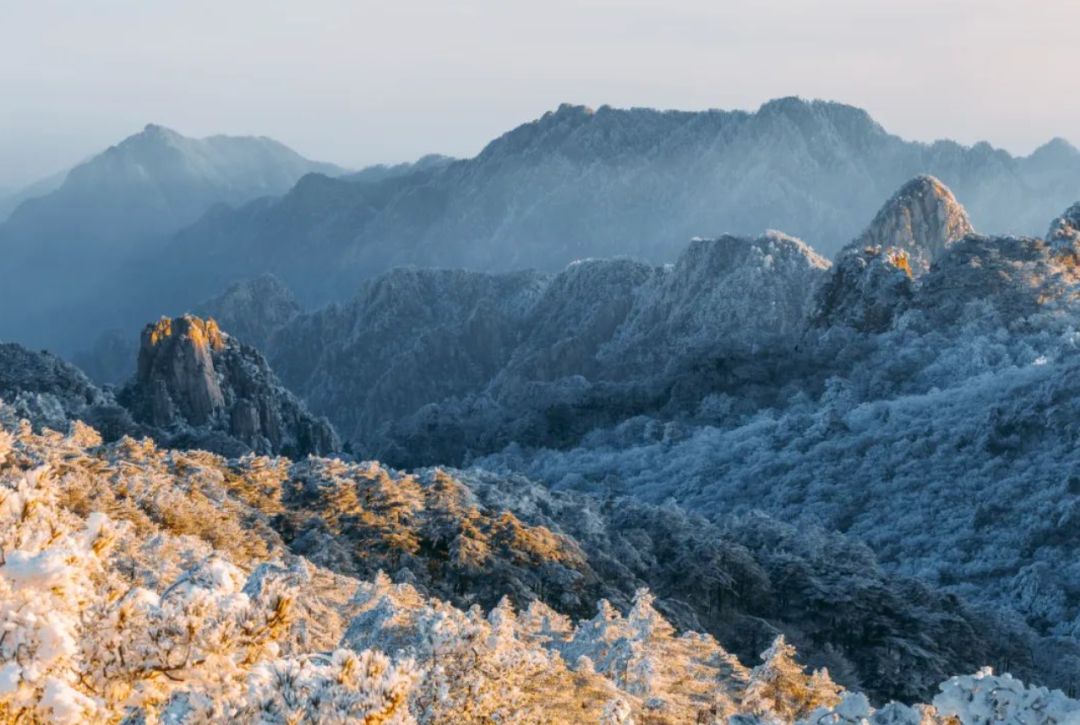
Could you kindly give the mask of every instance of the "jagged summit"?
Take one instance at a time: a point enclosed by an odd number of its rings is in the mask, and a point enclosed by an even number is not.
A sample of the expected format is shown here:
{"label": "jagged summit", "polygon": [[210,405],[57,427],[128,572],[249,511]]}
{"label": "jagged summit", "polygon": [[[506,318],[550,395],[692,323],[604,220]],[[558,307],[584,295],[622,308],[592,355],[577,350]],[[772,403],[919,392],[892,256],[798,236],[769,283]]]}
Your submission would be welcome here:
{"label": "jagged summit", "polygon": [[785,96],[763,102],[756,113],[762,115],[785,115],[795,117],[818,113],[835,117],[863,121],[874,127],[880,127],[872,118],[868,112],[863,109],[840,102],[815,99],[807,99],[800,96]]}
{"label": "jagged summit", "polygon": [[595,113],[594,109],[586,105],[562,102],[554,112],[548,112],[545,116],[552,114],[558,115],[589,116]]}
{"label": "jagged summit", "polygon": [[769,229],[756,238],[727,234],[714,238],[694,238],[675,264],[676,273],[689,277],[701,275],[731,274],[741,268],[760,268],[766,270],[777,270],[780,263],[802,269],[826,270],[831,266],[829,261],[817,253],[809,244],[798,238],[777,230]]}
{"label": "jagged summit", "polygon": [[137,375],[118,394],[118,398],[139,422],[180,435],[189,430],[188,437],[229,436],[260,453],[289,453],[296,455],[332,453],[338,450],[337,438],[327,421],[314,419],[296,398],[282,387],[259,351],[224,334],[214,320],[185,315],[178,318],[164,318],[145,327],[141,336]]}
{"label": "jagged summit", "polygon": [[695,238],[670,270],[647,281],[636,294],[633,306],[611,342],[601,352],[599,357],[620,368],[642,370],[655,369],[680,354],[694,355],[718,348],[750,348],[770,337],[791,334],[802,328],[810,298],[831,264],[801,240],[771,229],[755,239],[726,234],[714,239]]}
{"label": "jagged summit", "polygon": [[1053,221],[1046,235],[1046,240],[1053,250],[1060,253],[1066,253],[1077,255],[1080,251],[1080,201],[1071,206],[1060,216]]}
{"label": "jagged summit", "polygon": [[912,273],[917,276],[929,271],[930,264],[951,245],[975,231],[965,210],[947,186],[933,176],[921,175],[904,184],[879,212],[866,230],[848,246],[848,250],[859,250],[876,247],[900,250],[906,254]]}
{"label": "jagged summit", "polygon": [[1034,150],[1027,159],[1037,161],[1045,161],[1061,159],[1073,159],[1080,158],[1080,149],[1077,149],[1075,145],[1068,140],[1059,136],[1052,139]]}
{"label": "jagged summit", "polygon": [[144,127],[141,133],[126,138],[122,143],[129,142],[139,138],[171,140],[174,139],[184,138],[180,133],[172,129],[162,125],[153,123],[147,123]]}

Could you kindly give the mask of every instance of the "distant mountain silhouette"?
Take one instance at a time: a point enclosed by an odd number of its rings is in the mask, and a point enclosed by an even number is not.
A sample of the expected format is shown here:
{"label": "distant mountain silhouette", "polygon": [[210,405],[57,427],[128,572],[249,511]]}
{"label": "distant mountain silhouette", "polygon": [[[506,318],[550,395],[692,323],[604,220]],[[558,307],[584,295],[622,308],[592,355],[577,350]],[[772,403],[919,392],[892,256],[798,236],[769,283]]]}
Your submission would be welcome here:
{"label": "distant mountain silhouette", "polygon": [[217,210],[177,234],[167,246],[168,267],[159,266],[153,254],[143,261],[149,295],[140,319],[160,307],[182,306],[218,293],[228,284],[264,271],[279,275],[306,307],[350,297],[359,281],[400,264],[496,271],[530,268],[556,272],[574,259],[631,254],[653,262],[672,262],[691,236],[756,235],[769,228],[785,229],[830,257],[860,232],[864,223],[902,183],[921,174],[933,174],[953,189],[979,228],[992,232],[1041,233],[1047,220],[1080,196],[1080,152],[1059,138],[1023,159],[981,143],[969,148],[947,140],[928,144],[906,141],[885,131],[865,111],[843,104],[787,98],[766,103],[756,112],[623,110],[565,105],[492,141],[476,158],[420,168],[365,184],[310,175],[280,199],[258,201],[236,210]]}
{"label": "distant mountain silhouette", "polygon": [[4,259],[5,283],[0,293],[0,337],[34,344],[51,344],[57,337],[54,330],[71,333],[52,313],[72,305],[83,307],[102,278],[113,275],[116,267],[134,251],[160,247],[163,239],[219,204],[241,205],[257,197],[284,193],[307,172],[342,173],[336,166],[309,161],[272,139],[216,136],[193,140],[161,126],[150,126],[71,170],[56,190],[23,200],[0,227],[0,258]]}

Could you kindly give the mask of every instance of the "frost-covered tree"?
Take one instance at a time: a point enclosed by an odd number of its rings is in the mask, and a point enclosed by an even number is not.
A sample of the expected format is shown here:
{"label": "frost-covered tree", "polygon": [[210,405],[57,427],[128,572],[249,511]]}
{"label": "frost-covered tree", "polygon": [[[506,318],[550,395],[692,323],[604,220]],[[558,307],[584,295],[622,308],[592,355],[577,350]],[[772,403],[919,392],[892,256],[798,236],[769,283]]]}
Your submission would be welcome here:
{"label": "frost-covered tree", "polygon": [[[632,723],[658,725],[800,722],[813,725],[984,725],[988,722],[1064,725],[1080,711],[1080,702],[988,671],[947,681],[935,706],[889,704],[875,710],[858,692],[841,692],[824,670],[808,673],[796,663],[794,648],[781,637],[751,674],[712,637],[673,626],[666,601],[641,588],[630,602],[599,600],[595,618],[576,622],[535,598],[519,615],[508,594],[494,606],[463,609],[426,592],[406,568],[365,581],[334,573],[292,554],[265,517],[286,512],[299,492],[280,489],[295,464],[251,457],[236,462],[197,452],[177,452],[134,440],[107,444],[87,426],[74,425],[66,435],[31,430],[0,404],[0,723],[43,724],[291,725],[300,722],[399,725]],[[440,491],[424,490],[423,480],[411,483],[442,512],[475,510],[474,524],[499,568],[509,559],[572,552],[553,531],[519,518],[489,516],[482,508],[519,488],[478,488],[484,496],[441,474]],[[816,565],[794,566],[812,545],[851,581],[868,566],[865,551],[840,547],[832,537],[791,538],[781,530],[760,526],[745,530],[746,551],[731,550],[734,563],[772,546],[787,552],[776,569],[816,602],[828,602],[838,582],[817,581]],[[338,478],[329,488],[340,490],[358,470],[355,464],[312,459],[298,471],[323,471],[298,485]],[[673,510],[624,506],[624,513],[645,512],[645,524],[689,539],[685,519]],[[578,510],[595,532],[615,525],[584,507]],[[416,513],[427,508],[407,493],[393,505]],[[250,543],[222,540],[219,531],[250,532]],[[869,615],[838,607],[846,627]],[[860,656],[859,636],[843,642],[852,657]],[[614,549],[626,554],[651,550],[640,544]],[[327,528],[350,525],[330,512]],[[381,467],[371,467],[373,485],[382,486]],[[926,668],[893,677],[925,678]],[[424,515],[397,518],[405,527]],[[888,600],[860,599],[859,607]]]}
{"label": "frost-covered tree", "polygon": [[[141,712],[145,722],[212,723],[225,721],[261,723],[277,702],[295,703],[310,694],[309,711],[325,709],[327,722],[344,721],[356,714],[399,725],[413,722],[407,708],[417,676],[409,664],[395,665],[381,655],[342,653],[320,667],[280,659],[278,653],[293,616],[293,593],[271,583],[253,597],[245,591],[246,574],[222,558],[208,558],[160,592],[132,584],[118,565],[116,551],[130,545],[131,526],[98,513],[82,519],[58,505],[56,473],[44,466],[27,471],[0,469],[0,722],[68,725],[117,722],[132,711]],[[304,676],[293,692],[265,686],[267,674],[295,672]],[[3,458],[9,456],[9,437],[3,438]]]}
{"label": "frost-covered tree", "polygon": [[742,699],[742,705],[745,710],[758,715],[776,718],[783,723],[792,723],[819,707],[831,707],[840,702],[839,689],[824,671],[817,671],[808,676],[795,659],[795,649],[784,640],[784,635],[778,635],[769,649],[762,654],[762,663],[753,669]]}
{"label": "frost-covered tree", "polygon": [[1063,693],[1042,687],[1029,687],[1007,674],[994,676],[992,669],[986,668],[973,675],[954,677],[940,685],[941,693],[933,700],[934,707],[941,716],[958,720],[963,725],[989,725],[995,723],[1030,725],[1062,725],[1080,722],[1080,702],[1067,697]]}
{"label": "frost-covered tree", "polygon": [[[383,654],[367,650],[359,654],[348,650],[338,650],[328,655],[313,655],[292,659],[280,659],[265,663],[253,669],[240,696],[227,703],[226,709],[232,712],[231,718],[243,722],[255,722],[261,725],[290,725],[297,723],[384,725],[416,725],[410,709],[410,701],[422,675],[408,663],[395,664]],[[199,722],[199,716],[191,712],[192,697],[177,698],[187,711],[184,722]]]}

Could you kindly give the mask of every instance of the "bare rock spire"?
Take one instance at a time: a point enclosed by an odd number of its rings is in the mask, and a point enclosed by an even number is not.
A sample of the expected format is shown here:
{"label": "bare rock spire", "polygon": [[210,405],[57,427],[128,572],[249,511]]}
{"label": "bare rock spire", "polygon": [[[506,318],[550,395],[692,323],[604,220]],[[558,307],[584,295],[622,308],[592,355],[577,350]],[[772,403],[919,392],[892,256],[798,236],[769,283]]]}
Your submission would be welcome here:
{"label": "bare rock spire", "polygon": [[165,318],[146,326],[142,334],[136,377],[118,393],[119,400],[139,422],[168,431],[174,436],[208,440],[202,447],[212,447],[212,437],[226,436],[259,453],[292,455],[329,454],[339,450],[338,439],[327,421],[311,416],[302,403],[283,388],[260,352],[222,332],[214,320],[186,315],[178,318]]}
{"label": "bare rock spire", "polygon": [[849,245],[848,249],[859,250],[874,247],[887,251],[891,248],[905,252],[913,275],[918,276],[929,270],[930,264],[954,243],[975,232],[965,209],[942,182],[932,176],[922,175],[909,181],[885,204],[865,231]]}

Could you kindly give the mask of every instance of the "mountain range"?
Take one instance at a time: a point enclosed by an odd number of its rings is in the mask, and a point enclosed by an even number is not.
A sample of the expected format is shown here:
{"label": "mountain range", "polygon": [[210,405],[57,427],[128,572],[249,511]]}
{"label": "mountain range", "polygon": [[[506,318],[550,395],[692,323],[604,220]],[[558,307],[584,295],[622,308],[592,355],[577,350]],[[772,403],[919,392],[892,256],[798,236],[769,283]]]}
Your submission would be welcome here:
{"label": "mountain range", "polygon": [[0,228],[0,253],[11,281],[0,293],[0,381],[0,693],[0,721],[16,705],[43,722],[64,707],[69,722],[219,722],[224,707],[241,722],[352,720],[393,723],[538,722],[908,725],[1072,722],[1080,673],[1080,333],[1080,152],[1059,139],[1022,158],[983,145],[917,144],[890,135],[858,108],[782,98],[754,112],[685,113],[564,106],[495,140],[473,159],[439,157],[352,172],[308,161],[269,139],[188,139],[155,125],[71,171],[59,187],[22,201]]}
{"label": "mountain range", "polygon": [[[110,436],[149,435],[167,445],[240,452],[334,451],[337,443],[313,416],[327,415],[357,457],[413,470],[432,465],[455,465],[473,490],[498,481],[502,505],[534,522],[540,517],[587,549],[597,524],[552,517],[554,503],[530,502],[535,485],[580,498],[566,512],[617,499],[621,506],[672,506],[704,517],[679,524],[700,533],[737,527],[741,547],[758,535],[732,518],[766,514],[785,525],[835,532],[867,546],[887,578],[917,578],[990,612],[1003,630],[986,644],[1000,648],[1011,636],[1039,640],[1028,658],[1000,655],[1028,673],[1074,672],[1080,601],[1073,585],[1074,517],[1080,486],[1068,472],[1076,467],[1075,337],[1070,328],[1080,302],[1080,203],[1055,217],[1042,237],[981,237],[952,191],[936,178],[921,175],[902,185],[831,263],[802,241],[781,233],[693,240],[673,266],[623,259],[577,261],[558,273],[397,269],[364,283],[351,302],[305,314],[282,282],[262,275],[198,306],[205,315],[230,321],[265,346],[268,359],[195,317],[147,326],[136,376],[114,394],[69,371],[58,361],[22,351],[7,368],[30,371],[6,386],[22,415],[54,427],[77,417]],[[659,572],[635,575],[662,595],[674,596],[669,615],[680,625],[730,636],[728,619],[715,620],[702,592],[669,589],[670,555],[655,554]],[[908,698],[909,676],[891,681],[865,640],[831,668]],[[352,528],[332,528],[317,539],[339,554],[296,552],[343,562]],[[937,673],[920,681],[930,684],[947,672],[952,649],[922,660]],[[188,342],[160,346],[163,329]],[[741,654],[761,643],[727,640]],[[814,654],[814,643],[788,629],[805,650]],[[593,565],[609,554],[606,548],[587,554]],[[810,627],[801,608],[788,615]]]}
{"label": "mountain range", "polygon": [[0,226],[0,245],[7,281],[0,292],[4,312],[0,317],[0,337],[40,345],[50,344],[66,335],[78,340],[81,331],[69,318],[73,309],[89,306],[97,314],[106,315],[94,301],[101,279],[110,277],[130,255],[160,250],[170,234],[190,224],[216,205],[240,205],[258,197],[285,193],[304,175],[313,172],[335,175],[344,171],[332,165],[312,162],[271,139],[217,136],[193,140],[156,124],[150,126],[68,171],[56,188],[42,194],[40,188],[25,193],[32,195],[21,201]]}
{"label": "mountain range", "polygon": [[[689,238],[727,233],[745,235],[776,227],[813,242],[827,257],[835,253],[902,182],[922,172],[938,176],[963,199],[979,227],[997,232],[1041,233],[1046,220],[1080,196],[1080,153],[1065,141],[1053,140],[1028,157],[1014,157],[983,142],[971,148],[947,141],[926,145],[890,135],[863,111],[849,106],[790,98],[769,102],[753,113],[712,111],[691,113],[563,106],[494,140],[474,158],[420,170],[373,185],[355,185],[345,181],[310,176],[283,197],[207,217],[176,235],[170,243],[169,280],[154,276],[154,264],[148,259],[141,269],[150,276],[159,306],[190,304],[255,271],[276,273],[307,307],[347,298],[361,280],[395,266],[411,265],[493,271],[530,268],[554,272],[576,259],[628,255],[655,263],[671,262]],[[209,261],[213,274],[195,273]]]}
{"label": "mountain range", "polygon": [[366,282],[351,302],[292,316],[267,339],[266,354],[285,384],[336,425],[358,455],[402,467],[448,464],[525,477],[560,490],[678,505],[716,520],[761,510],[786,522],[842,531],[869,545],[889,570],[926,579],[945,589],[1010,612],[1049,637],[1072,638],[1080,621],[1080,600],[1071,583],[1072,515],[1080,490],[1067,473],[1077,466],[1074,321],[1080,299],[1080,204],[1055,217],[1041,237],[982,237],[953,193],[936,178],[922,176],[902,185],[832,264],[800,240],[781,234],[694,240],[674,265],[658,266],[626,259],[578,261],[557,274],[400,269]]}
{"label": "mountain range", "polygon": [[[132,173],[123,163],[153,169],[156,157],[190,158],[167,132],[152,128],[120,146],[129,162],[93,165],[101,174],[91,186],[39,199],[0,228],[0,243],[8,249],[65,249],[66,240],[86,236],[79,255],[65,256],[49,277],[15,286],[26,314],[0,316],[0,336],[70,353],[90,347],[97,333],[116,327],[133,339],[147,318],[183,313],[235,283],[264,272],[278,275],[306,310],[352,298],[361,282],[400,265],[494,271],[528,269],[554,273],[576,259],[625,255],[655,264],[673,262],[689,238],[758,234],[773,227],[807,240],[827,258],[835,254],[902,182],[919,174],[933,174],[956,192],[979,229],[995,233],[1041,234],[1046,220],[1080,197],[1080,151],[1058,138],[1025,157],[1015,157],[984,142],[968,147],[946,140],[924,145],[891,135],[862,110],[836,103],[786,98],[767,103],[755,112],[625,110],[564,105],[491,141],[475,158],[454,161],[438,155],[395,167],[376,167],[347,176],[276,149],[279,177],[257,164],[237,164],[223,148],[205,146],[182,166],[204,169],[218,153],[221,167],[244,168],[252,184],[224,191],[215,173],[195,175],[207,188],[193,195],[200,202],[162,210],[155,190],[139,207],[154,213],[126,210],[118,200],[147,198],[124,190]],[[104,235],[85,231],[116,210],[132,233],[107,225]],[[48,217],[40,223],[25,215],[37,207]],[[49,318],[33,317],[33,310],[52,309]],[[247,140],[265,150],[272,142]]]}

